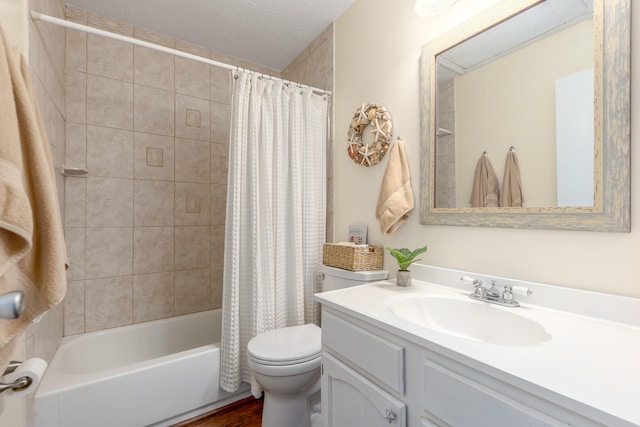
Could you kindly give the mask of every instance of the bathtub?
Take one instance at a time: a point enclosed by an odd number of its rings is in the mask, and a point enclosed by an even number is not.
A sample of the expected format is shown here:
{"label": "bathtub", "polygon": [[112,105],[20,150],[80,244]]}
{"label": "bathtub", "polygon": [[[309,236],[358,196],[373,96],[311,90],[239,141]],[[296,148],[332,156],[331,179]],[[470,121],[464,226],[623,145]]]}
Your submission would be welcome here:
{"label": "bathtub", "polygon": [[220,407],[251,395],[246,384],[236,393],[230,394],[219,388],[221,310],[219,309],[62,338],[63,339],[34,396],[34,427],[117,427],[167,426]]}

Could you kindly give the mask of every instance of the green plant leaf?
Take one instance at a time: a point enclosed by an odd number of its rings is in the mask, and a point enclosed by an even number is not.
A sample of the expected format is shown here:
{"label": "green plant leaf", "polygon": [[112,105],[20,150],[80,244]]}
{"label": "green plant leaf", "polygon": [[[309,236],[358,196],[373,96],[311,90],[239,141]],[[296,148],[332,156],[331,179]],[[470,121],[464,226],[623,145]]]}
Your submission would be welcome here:
{"label": "green plant leaf", "polygon": [[386,249],[395,257],[398,263],[400,270],[407,270],[410,265],[415,262],[420,261],[420,259],[415,259],[416,256],[427,251],[427,246],[416,249],[412,251],[407,248],[403,248],[397,249],[387,247]]}

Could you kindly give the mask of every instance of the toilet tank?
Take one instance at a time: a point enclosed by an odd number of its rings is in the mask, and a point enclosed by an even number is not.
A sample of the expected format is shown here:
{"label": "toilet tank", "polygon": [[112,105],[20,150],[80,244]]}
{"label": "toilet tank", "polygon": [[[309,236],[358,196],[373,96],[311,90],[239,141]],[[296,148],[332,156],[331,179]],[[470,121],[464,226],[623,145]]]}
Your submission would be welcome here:
{"label": "toilet tank", "polygon": [[323,292],[360,285],[370,282],[380,281],[388,278],[388,271],[384,270],[366,271],[351,271],[323,265],[320,270],[324,277],[322,287]]}

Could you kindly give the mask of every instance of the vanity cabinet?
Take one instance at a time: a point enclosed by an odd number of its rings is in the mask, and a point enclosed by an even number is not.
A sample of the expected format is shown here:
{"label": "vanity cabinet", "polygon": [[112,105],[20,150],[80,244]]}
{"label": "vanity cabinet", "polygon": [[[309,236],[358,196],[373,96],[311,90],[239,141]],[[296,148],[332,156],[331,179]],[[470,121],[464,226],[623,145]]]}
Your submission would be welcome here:
{"label": "vanity cabinet", "polygon": [[568,426],[594,427],[608,425],[588,417],[589,408],[583,405],[568,407],[565,401],[556,402],[552,394],[546,396],[544,392],[531,393],[518,378],[499,376],[499,370],[475,363],[473,359],[461,358],[441,347],[412,341],[408,335],[399,334],[374,321],[322,305],[322,410],[324,427],[370,427],[377,426],[412,427],[475,427],[484,426],[535,427]]}
{"label": "vanity cabinet", "polygon": [[345,426],[360,427],[376,427],[391,426],[406,427],[406,405],[401,401],[395,398],[328,353],[323,356],[322,398],[324,427],[341,427]]}
{"label": "vanity cabinet", "polygon": [[322,338],[323,344],[322,367],[322,404],[323,422],[325,427],[371,427],[380,426],[407,427],[406,405],[402,398],[404,391],[404,348],[353,324],[347,320],[324,311],[322,321]]}

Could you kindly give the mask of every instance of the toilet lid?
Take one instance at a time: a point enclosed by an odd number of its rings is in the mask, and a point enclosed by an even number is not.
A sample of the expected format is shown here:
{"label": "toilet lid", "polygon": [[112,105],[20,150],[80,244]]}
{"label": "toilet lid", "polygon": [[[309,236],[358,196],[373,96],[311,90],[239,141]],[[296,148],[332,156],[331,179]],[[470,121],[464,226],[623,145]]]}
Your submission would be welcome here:
{"label": "toilet lid", "polygon": [[282,328],[260,334],[249,341],[247,348],[249,356],[259,363],[270,365],[280,365],[300,363],[320,357],[321,351],[321,329],[317,326],[313,324],[302,325]]}

